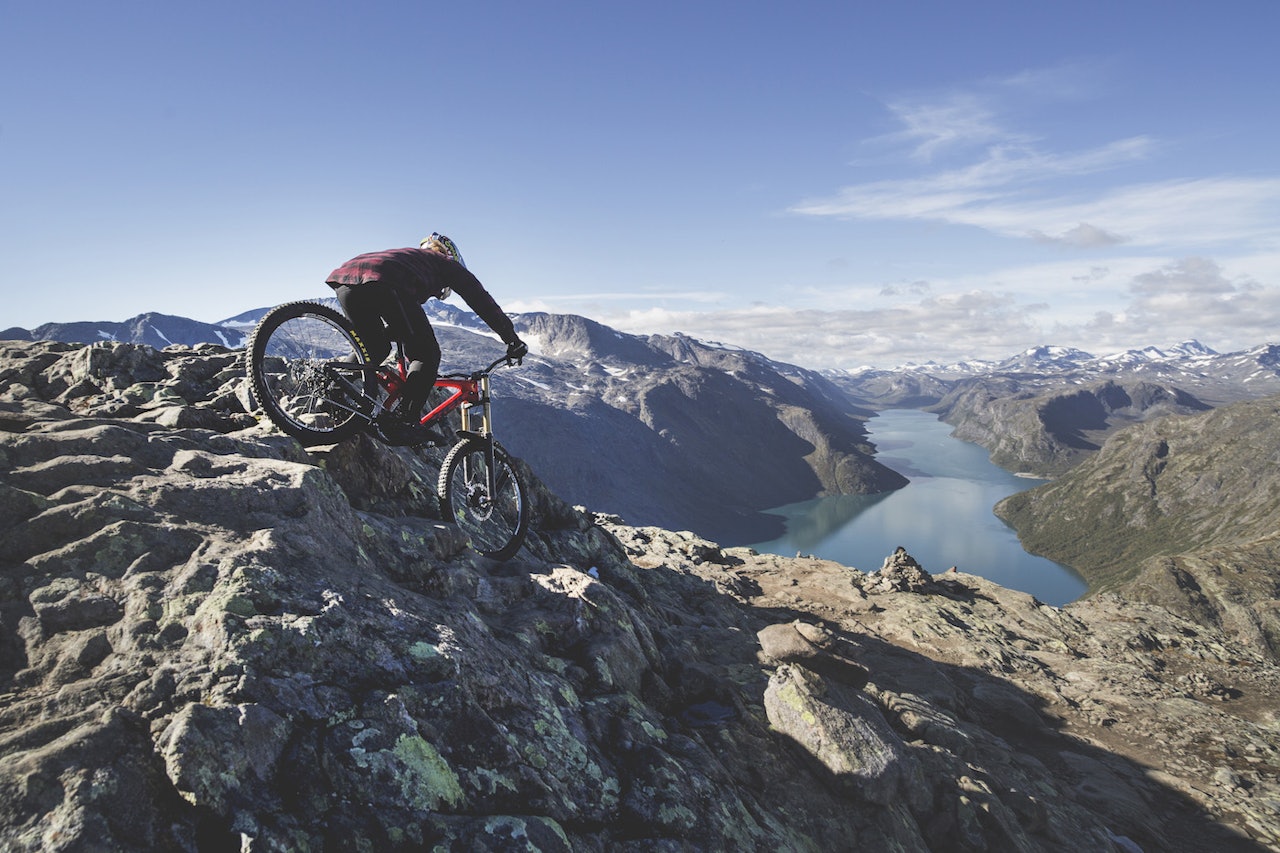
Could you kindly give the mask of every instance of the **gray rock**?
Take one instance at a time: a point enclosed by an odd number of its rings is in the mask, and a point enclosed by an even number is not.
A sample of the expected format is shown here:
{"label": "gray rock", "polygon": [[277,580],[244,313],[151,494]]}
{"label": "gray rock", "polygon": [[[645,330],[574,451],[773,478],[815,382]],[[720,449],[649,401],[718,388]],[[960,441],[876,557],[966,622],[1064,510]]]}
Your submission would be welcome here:
{"label": "gray rock", "polygon": [[849,656],[854,651],[851,644],[842,642],[829,631],[803,622],[798,622],[768,626],[757,633],[765,662],[796,664],[857,689],[866,684],[869,672]]}
{"label": "gray rock", "polygon": [[860,695],[828,685],[804,668],[783,664],[773,675],[764,695],[764,707],[774,729],[792,739],[826,771],[838,784],[870,802],[885,805],[903,798],[905,782],[912,774],[902,741],[889,727],[873,704]]}

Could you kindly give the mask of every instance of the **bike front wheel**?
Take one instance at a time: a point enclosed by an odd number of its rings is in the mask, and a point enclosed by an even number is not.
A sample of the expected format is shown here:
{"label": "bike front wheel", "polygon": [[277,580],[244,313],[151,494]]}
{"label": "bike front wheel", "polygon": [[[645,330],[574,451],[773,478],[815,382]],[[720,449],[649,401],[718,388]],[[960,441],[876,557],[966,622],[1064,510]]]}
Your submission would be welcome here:
{"label": "bike front wheel", "polygon": [[313,302],[295,302],[282,305],[263,316],[247,344],[246,369],[259,406],[277,427],[308,445],[335,443],[353,435],[368,422],[365,401],[375,382],[366,367],[370,357],[345,316],[329,306]]}
{"label": "bike front wheel", "polygon": [[507,452],[494,441],[490,457],[490,442],[479,438],[465,438],[451,449],[441,468],[437,491],[444,520],[458,524],[469,536],[476,551],[495,560],[508,560],[518,552],[527,534],[530,509],[526,491]]}

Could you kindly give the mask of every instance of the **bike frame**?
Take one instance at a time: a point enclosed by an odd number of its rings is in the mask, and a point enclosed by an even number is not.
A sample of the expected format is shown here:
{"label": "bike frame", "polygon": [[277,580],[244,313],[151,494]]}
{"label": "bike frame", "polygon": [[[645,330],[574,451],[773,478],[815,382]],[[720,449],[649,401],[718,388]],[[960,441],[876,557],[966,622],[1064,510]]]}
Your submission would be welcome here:
{"label": "bike frame", "polygon": [[[504,355],[486,367],[471,374],[448,374],[437,377],[435,387],[449,390],[449,395],[431,411],[422,416],[420,423],[426,426],[454,410],[459,409],[461,428],[457,431],[460,437],[477,439],[483,443],[486,460],[486,485],[490,496],[497,494],[495,450],[490,389],[490,374],[499,364],[512,362]],[[378,381],[387,392],[387,397],[376,408],[375,413],[391,408],[400,399],[407,377],[407,364],[402,348],[398,347],[395,365],[392,369],[378,368],[377,373]],[[463,459],[464,474],[470,478],[469,459]],[[479,406],[478,419],[475,410]]]}
{"label": "bike frame", "polygon": [[[495,367],[510,360],[504,356],[483,369],[470,374],[448,374],[437,377],[434,387],[449,390],[449,395],[434,408],[421,417],[420,423],[426,426],[456,409],[460,409],[461,433],[470,436],[490,440],[493,433],[490,388],[490,374]],[[402,353],[398,353],[395,367],[391,369],[378,369],[377,374],[380,383],[387,392],[387,396],[380,406],[381,411],[392,408],[402,395],[407,376],[407,364]],[[476,406],[480,406],[479,423],[475,424],[476,414],[472,411]]]}
{"label": "bike frame", "polygon": [[[431,411],[422,416],[420,423],[426,426],[456,409],[460,412],[461,429],[457,430],[458,436],[480,441],[484,448],[486,460],[486,483],[489,496],[497,494],[495,450],[490,390],[490,374],[500,363],[511,363],[511,359],[504,355],[483,369],[469,374],[448,374],[437,377],[434,387],[449,389],[449,395]],[[354,386],[340,374],[351,365],[330,362],[330,375],[347,385],[348,389],[372,404],[370,412],[348,409],[371,423],[383,412],[392,408],[402,395],[407,378],[407,363],[402,347],[398,345],[395,366],[372,368],[365,366],[364,370],[373,370],[378,383],[387,392],[384,398],[376,400]],[[469,460],[464,459],[464,473],[470,477]],[[480,409],[477,422],[476,406]]]}

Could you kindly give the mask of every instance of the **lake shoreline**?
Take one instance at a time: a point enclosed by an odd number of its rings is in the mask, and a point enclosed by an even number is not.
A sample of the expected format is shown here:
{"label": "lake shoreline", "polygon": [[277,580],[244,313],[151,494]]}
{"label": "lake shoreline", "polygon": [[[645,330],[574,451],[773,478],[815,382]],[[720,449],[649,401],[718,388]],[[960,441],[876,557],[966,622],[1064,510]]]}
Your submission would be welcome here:
{"label": "lake shoreline", "polygon": [[803,553],[839,562],[865,572],[877,571],[895,547],[906,547],[931,573],[940,573],[954,566],[1059,607],[1082,596],[1089,590],[1084,580],[1070,568],[1024,551],[1014,530],[994,515],[994,505],[1009,495],[1032,488],[1045,478],[1007,472],[990,462],[986,449],[951,436],[951,427],[925,411],[896,409],[886,410],[868,422],[868,439],[877,446],[877,460],[912,480],[905,488],[878,495],[847,495],[818,498],[765,510],[785,520],[786,533],[773,540],[746,544],[759,552],[790,556]]}

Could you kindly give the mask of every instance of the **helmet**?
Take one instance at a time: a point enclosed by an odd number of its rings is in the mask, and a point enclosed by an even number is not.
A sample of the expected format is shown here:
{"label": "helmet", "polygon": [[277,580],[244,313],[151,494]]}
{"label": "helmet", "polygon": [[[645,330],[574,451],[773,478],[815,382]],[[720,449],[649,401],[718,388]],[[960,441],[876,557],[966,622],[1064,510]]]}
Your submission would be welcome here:
{"label": "helmet", "polygon": [[466,265],[455,243],[448,237],[438,232],[433,232],[428,237],[423,239],[420,244],[420,248],[428,248],[439,251],[460,264],[465,268]]}

